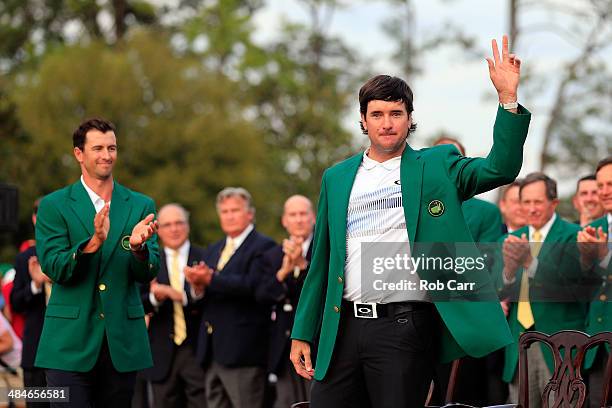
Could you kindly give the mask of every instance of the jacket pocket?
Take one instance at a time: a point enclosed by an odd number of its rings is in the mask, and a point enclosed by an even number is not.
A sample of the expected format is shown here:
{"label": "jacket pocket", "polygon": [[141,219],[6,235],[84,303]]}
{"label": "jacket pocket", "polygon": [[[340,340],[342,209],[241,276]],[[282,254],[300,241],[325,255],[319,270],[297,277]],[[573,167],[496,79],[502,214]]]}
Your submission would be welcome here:
{"label": "jacket pocket", "polygon": [[70,319],[77,319],[79,315],[80,311],[80,307],[78,306],[62,305],[52,304],[47,305],[45,316],[48,317],[54,317]]}
{"label": "jacket pocket", "polygon": [[142,305],[133,305],[127,307],[127,314],[129,319],[143,318],[145,313],[144,314],[144,309]]}

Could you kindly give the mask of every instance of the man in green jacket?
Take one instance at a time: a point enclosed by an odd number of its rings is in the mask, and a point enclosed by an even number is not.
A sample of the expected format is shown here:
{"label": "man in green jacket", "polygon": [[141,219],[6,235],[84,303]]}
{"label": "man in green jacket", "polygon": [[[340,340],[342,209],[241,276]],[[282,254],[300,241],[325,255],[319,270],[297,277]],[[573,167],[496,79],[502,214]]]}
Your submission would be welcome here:
{"label": "man in green jacket", "polygon": [[[511,182],[520,171],[523,147],[531,114],[516,103],[520,69],[520,61],[508,52],[508,37],[504,37],[501,57],[494,39],[493,44],[494,59],[488,59],[490,77],[498,93],[500,104],[494,129],[494,145],[487,158],[467,158],[459,155],[453,146],[442,146],[416,151],[406,144],[409,131],[416,129],[412,119],[413,103],[412,92],[404,80],[384,75],[371,78],[359,92],[362,131],[370,138],[370,149],[326,170],[323,177],[315,233],[312,261],[298,307],[292,337],[291,359],[298,374],[308,379],[315,378],[311,395],[312,407],[412,407],[423,406],[434,367],[438,360],[448,361],[463,355],[483,356],[510,343],[512,339],[498,301],[478,302],[430,301],[438,296],[432,291],[421,289],[422,282],[433,283],[437,275],[426,270],[405,274],[407,287],[417,286],[417,290],[379,291],[375,285],[365,284],[376,272],[371,265],[362,268],[361,263],[372,251],[362,252],[362,247],[374,243],[399,244],[400,249],[420,255],[415,245],[466,242],[470,253],[477,252],[461,210],[462,202],[477,194]],[[494,290],[486,270],[466,277],[477,283],[478,293],[487,294]],[[315,371],[310,360],[310,346],[320,332]]]}
{"label": "man in green jacket", "polygon": [[42,199],[39,208],[36,229],[37,251],[43,271],[53,282],[47,307],[35,365],[46,369],[48,387],[69,387],[69,405],[62,403],[58,406],[95,407],[130,406],[136,371],[151,366],[152,362],[143,309],[136,282],[147,283],[156,276],[160,264],[156,235],[155,206],[152,199],[128,189],[114,182],[112,172],[117,156],[117,146],[114,125],[102,119],[91,119],[82,123],[73,134],[74,154],[81,168],[81,178],[75,183],[52,193]]}
{"label": "man in green jacket", "polygon": [[[594,293],[586,323],[586,332],[593,335],[603,331],[612,331],[612,264],[610,260],[612,256],[612,155],[598,162],[596,177],[599,199],[605,211],[605,215],[594,221],[579,232],[577,237],[584,264],[600,283]],[[603,387],[605,367],[609,352],[609,348],[597,347],[586,354],[585,369],[589,369],[589,398],[592,407],[601,403]]]}
{"label": "man in green jacket", "polygon": [[[503,263],[498,264],[498,290],[511,298],[508,322],[515,341],[506,347],[503,379],[510,384],[509,402],[517,403],[518,398],[518,338],[526,330],[535,330],[548,334],[567,329],[584,330],[584,319],[586,315],[586,304],[578,295],[582,276],[575,239],[579,226],[561,219],[555,212],[558,203],[556,182],[545,174],[537,172],[527,175],[521,182],[519,196],[527,218],[528,225],[508,235],[503,242]],[[531,346],[527,351],[529,360],[528,373],[530,379],[529,396],[530,407],[540,407],[542,394],[552,374],[553,366],[552,356],[544,344]]]}

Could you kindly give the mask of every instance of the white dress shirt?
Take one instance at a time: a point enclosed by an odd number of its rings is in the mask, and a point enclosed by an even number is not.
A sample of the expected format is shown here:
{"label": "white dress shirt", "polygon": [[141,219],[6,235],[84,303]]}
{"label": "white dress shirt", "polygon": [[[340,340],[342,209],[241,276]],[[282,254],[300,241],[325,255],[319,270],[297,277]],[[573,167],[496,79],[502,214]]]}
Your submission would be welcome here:
{"label": "white dress shirt", "polygon": [[[80,180],[86,191],[91,200],[97,214],[98,213],[99,213],[104,206],[105,204],[104,200],[97,194],[86,184],[82,175],[81,176]],[[109,204],[110,206],[110,202],[109,200]]]}

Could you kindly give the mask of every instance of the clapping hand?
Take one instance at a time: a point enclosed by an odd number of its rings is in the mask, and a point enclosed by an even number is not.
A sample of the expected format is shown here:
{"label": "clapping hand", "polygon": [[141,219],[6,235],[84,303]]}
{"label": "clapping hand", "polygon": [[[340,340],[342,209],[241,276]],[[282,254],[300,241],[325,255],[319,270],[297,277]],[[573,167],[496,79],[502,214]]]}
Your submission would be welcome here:
{"label": "clapping hand", "polygon": [[603,259],[607,255],[608,249],[607,247],[608,237],[600,226],[597,230],[591,226],[586,226],[585,228],[577,233],[577,240],[583,266],[587,267],[593,262],[598,259]]}
{"label": "clapping hand", "polygon": [[504,241],[503,246],[503,253],[504,267],[503,272],[507,280],[511,281],[515,278],[516,271],[521,265],[524,266],[529,265],[532,261],[529,243],[525,234],[522,234],[520,238],[510,234]]}
{"label": "clapping hand", "polygon": [[207,265],[202,260],[199,263],[192,266],[186,266],[184,270],[185,278],[190,284],[193,288],[197,294],[201,294],[204,290],[204,288],[210,285],[214,271]]}
{"label": "clapping hand", "polygon": [[132,231],[130,238],[129,243],[132,248],[139,248],[157,232],[159,224],[157,220],[154,220],[154,214],[148,214],[145,218],[135,225]]}

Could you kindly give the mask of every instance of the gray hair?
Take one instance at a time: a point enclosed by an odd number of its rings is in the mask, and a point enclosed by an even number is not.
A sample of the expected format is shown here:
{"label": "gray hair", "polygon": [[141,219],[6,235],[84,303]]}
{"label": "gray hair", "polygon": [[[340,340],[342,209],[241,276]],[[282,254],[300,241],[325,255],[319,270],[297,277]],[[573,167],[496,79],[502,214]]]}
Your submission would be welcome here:
{"label": "gray hair", "polygon": [[529,174],[521,181],[519,191],[519,196],[520,196],[524,187],[530,184],[541,181],[545,182],[545,193],[548,200],[551,201],[558,199],[557,192],[557,182],[545,174],[541,172],[534,172]]}
{"label": "gray hair", "polygon": [[158,210],[158,214],[168,208],[175,208],[179,210],[182,214],[186,222],[189,222],[190,214],[183,206],[177,203],[169,203],[164,205]]}
{"label": "gray hair", "polygon": [[239,197],[246,201],[247,207],[250,212],[255,216],[255,207],[253,206],[252,197],[250,193],[245,189],[241,187],[226,187],[217,194],[216,201],[216,206],[218,211],[221,202],[228,198],[235,197]]}

